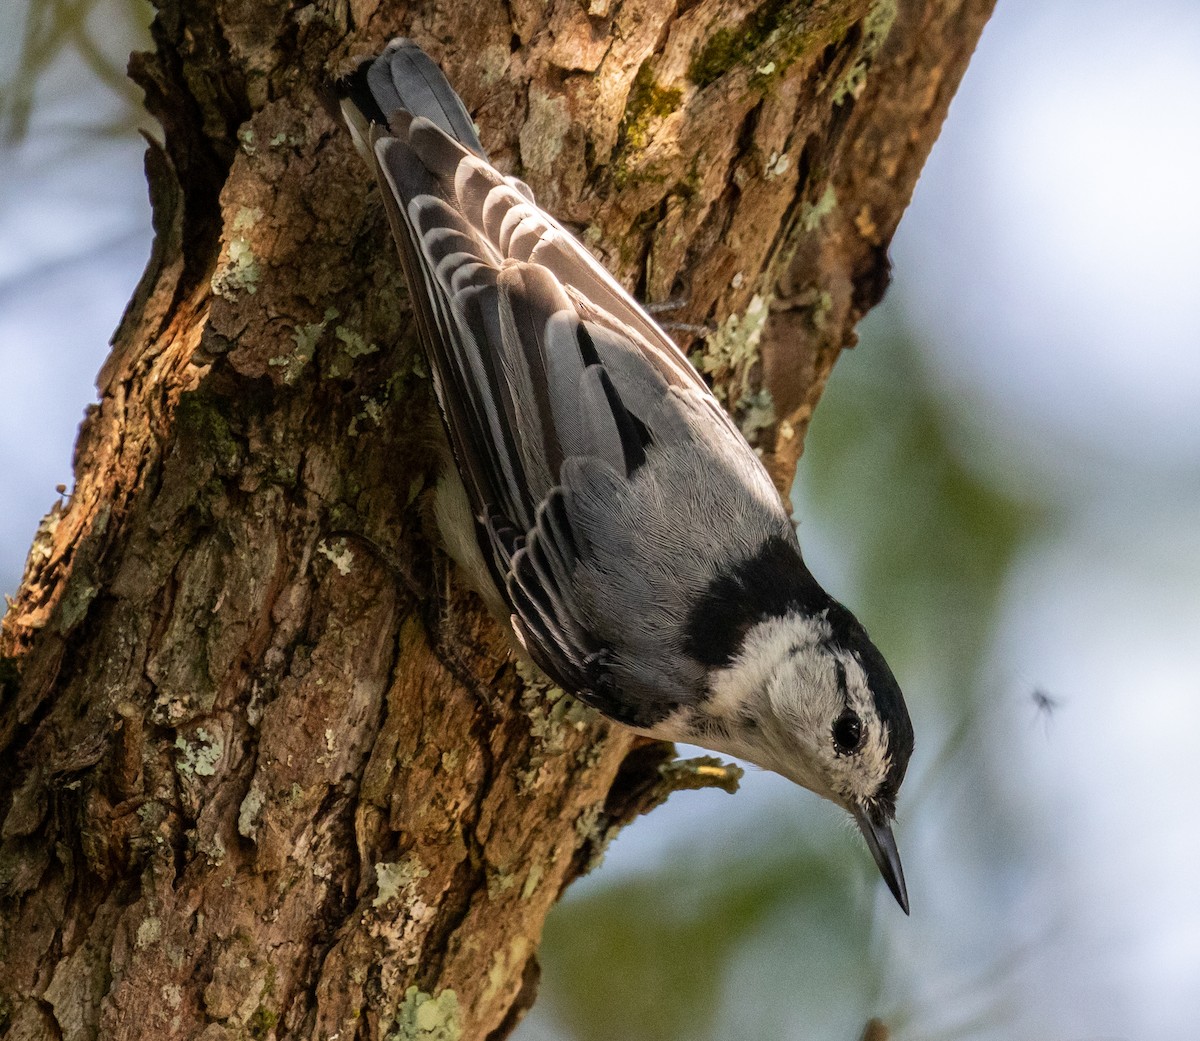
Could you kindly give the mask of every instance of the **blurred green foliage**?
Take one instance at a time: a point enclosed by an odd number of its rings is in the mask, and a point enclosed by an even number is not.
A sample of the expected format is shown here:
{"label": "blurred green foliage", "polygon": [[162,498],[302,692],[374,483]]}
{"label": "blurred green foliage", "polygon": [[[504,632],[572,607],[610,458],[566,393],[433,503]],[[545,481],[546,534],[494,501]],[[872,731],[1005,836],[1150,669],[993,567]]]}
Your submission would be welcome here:
{"label": "blurred green foliage", "polygon": [[886,305],[864,322],[862,347],[842,355],[812,422],[800,471],[804,515],[835,535],[845,552],[853,608],[890,658],[952,698],[970,699],[980,657],[990,640],[1001,586],[1018,549],[1036,535],[1049,507],[1036,500],[1016,500],[975,455],[969,436],[927,379],[896,305]]}
{"label": "blurred green foliage", "polygon": [[[855,1037],[872,1014],[902,1028],[923,1018],[913,1006],[921,986],[893,959],[871,924],[872,867],[856,843],[831,836],[820,810],[798,791],[796,813],[737,820],[735,836],[717,834],[736,818],[728,811],[687,857],[605,883],[603,872],[552,912],[543,947],[543,1007],[534,1010],[536,1035],[580,1041],[698,1041],[728,1037]],[[978,673],[994,627],[1003,583],[1016,554],[1039,530],[1045,508],[1003,492],[972,456],[968,440],[927,379],[896,309],[889,306],[865,323],[861,347],[841,357],[809,432],[797,493],[799,517],[844,553],[841,595],[849,602],[890,659],[919,717],[933,718],[935,734],[919,733],[914,774],[924,776],[902,796],[902,815],[912,821],[916,802],[932,792],[975,786],[971,798],[990,801],[971,759],[981,701],[994,687]],[[1000,813],[984,812],[978,818],[1001,828]]]}
{"label": "blurred green foliage", "polygon": [[98,128],[103,135],[131,134],[142,122],[142,93],[126,76],[126,64],[130,51],[150,47],[148,28],[154,11],[146,0],[8,0],[0,19],[6,41],[0,64],[0,139],[11,145],[25,138],[39,83],[44,81],[50,68],[61,60],[80,62],[91,78],[122,102],[120,118]]}
{"label": "blurred green foliage", "polygon": [[[543,950],[546,978],[542,994],[559,1024],[580,1041],[720,1038],[732,1003],[742,1024],[757,1023],[765,1032],[747,1030],[745,1037],[780,1037],[780,1015],[791,1010],[754,985],[728,986],[747,953],[784,922],[794,937],[779,953],[779,966],[795,968],[794,948],[819,943],[823,956],[804,983],[830,988],[831,1006],[849,1026],[863,1021],[861,1013],[876,990],[870,966],[857,964],[857,951],[868,941],[867,915],[846,915],[847,905],[863,910],[851,894],[850,875],[841,874],[833,842],[824,850],[802,842],[792,828],[795,841],[768,843],[743,834],[737,851],[675,864],[667,872],[643,874],[598,887],[556,910],[548,923]],[[846,927],[831,937],[821,923],[841,920]],[[772,965],[752,973],[770,977]],[[848,991],[859,991],[858,1000],[847,1001]],[[861,985],[846,988],[847,979]]]}

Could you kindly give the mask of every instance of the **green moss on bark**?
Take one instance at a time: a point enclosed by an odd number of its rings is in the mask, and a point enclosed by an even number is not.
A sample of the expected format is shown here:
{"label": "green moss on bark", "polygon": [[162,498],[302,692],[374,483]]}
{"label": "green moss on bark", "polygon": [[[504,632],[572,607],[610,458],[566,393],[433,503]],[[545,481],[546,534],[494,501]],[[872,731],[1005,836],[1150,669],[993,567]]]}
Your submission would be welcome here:
{"label": "green moss on bark", "polygon": [[683,91],[676,87],[665,87],[656,82],[651,60],[647,60],[641,66],[631,86],[613,157],[614,181],[618,188],[627,187],[635,178],[639,181],[661,181],[664,177],[652,169],[634,171],[629,161],[646,146],[652,124],[667,117],[677,110],[682,102]]}
{"label": "green moss on bark", "polygon": [[841,41],[853,23],[852,19],[835,17],[837,13],[812,0],[768,0],[737,27],[724,27],[713,33],[692,59],[688,69],[688,79],[703,89],[737,67],[752,66],[751,85],[761,89],[785,73],[797,59],[816,48]]}

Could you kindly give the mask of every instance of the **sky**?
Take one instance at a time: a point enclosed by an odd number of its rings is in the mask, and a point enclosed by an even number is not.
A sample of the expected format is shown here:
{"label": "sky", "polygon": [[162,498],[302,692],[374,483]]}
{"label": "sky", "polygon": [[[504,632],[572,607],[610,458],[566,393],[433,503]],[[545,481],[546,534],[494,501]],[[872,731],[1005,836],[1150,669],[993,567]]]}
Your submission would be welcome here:
{"label": "sky", "polygon": [[1200,6],[1180,1],[1130,5],[1001,0],[895,244],[896,293],[926,346],[927,371],[959,414],[981,465],[1005,469],[1000,479],[1055,489],[1054,525],[1025,551],[1010,575],[989,668],[1002,688],[1022,678],[1040,685],[1061,703],[1048,736],[1037,728],[1013,726],[1019,754],[998,753],[995,767],[1013,795],[1046,835],[1046,877],[1071,878],[1073,885],[1052,889],[1071,931],[1062,954],[1093,963],[1092,981],[1079,979],[1077,1009],[1108,1008],[1107,1022],[1080,1012],[1069,1025],[1085,1033],[1149,1038],[1187,1035],[1195,1028],[1190,996],[1200,975],[1200,896],[1193,869],[1200,853],[1186,739],[1200,730],[1200,346],[1200,281],[1194,263],[1200,213]]}
{"label": "sky", "polygon": [[[1194,1032],[1194,985],[1200,978],[1200,896],[1190,737],[1200,731],[1200,297],[1193,260],[1200,224],[1200,8],[1189,0],[1152,0],[1136,7],[1110,0],[1000,0],[892,248],[895,277],[886,314],[867,320],[861,345],[838,362],[829,393],[868,370],[884,344],[883,324],[901,320],[919,347],[919,371],[953,420],[953,448],[965,466],[1014,496],[1049,501],[1054,509],[1004,577],[998,622],[985,650],[985,698],[965,774],[919,756],[910,783],[933,793],[899,830],[915,917],[900,921],[879,903],[875,944],[913,960],[921,1008],[936,1010],[980,973],[1008,974],[1024,1008],[978,1036],[1154,1039]],[[141,140],[87,132],[122,111],[65,62],[41,84],[30,135],[0,151],[0,585],[13,591],[38,520],[69,480],[72,443],[109,340],[150,250]],[[727,827],[787,817],[805,796],[772,775],[751,771],[735,800],[718,793],[685,793],[626,831],[572,900],[695,854]],[[809,499],[802,474],[798,495],[805,551],[815,571],[853,588],[852,550]],[[979,806],[954,785],[983,776],[1027,831],[1028,851],[1010,865],[976,820]],[[801,808],[797,816],[832,842],[856,842],[826,814]],[[0,13],[0,83],[14,60],[11,7]],[[531,1041],[558,1036],[552,1010],[535,1014],[522,1036]],[[724,987],[748,986],[762,962],[746,954]],[[935,1036],[936,1014],[910,1023],[908,1036]],[[1056,707],[1048,717],[1031,709],[1029,691],[1042,691]],[[924,703],[921,715],[937,746],[935,708]],[[1006,936],[1004,949],[984,950],[992,932]],[[1026,951],[1011,969],[1001,965],[1011,950]],[[753,942],[768,948],[779,938],[769,930]]]}
{"label": "sky", "polygon": [[[118,321],[149,256],[150,212],[142,166],[145,144],[136,133],[108,134],[103,129],[127,116],[124,101],[92,80],[75,54],[67,52],[39,81],[29,134],[19,144],[0,139],[0,481],[4,490],[0,515],[0,589],[15,591],[37,523],[56,499],[55,485],[72,483],[71,460],[76,431],[86,405],[96,400],[95,379]],[[24,4],[0,5],[0,85],[8,86],[16,74]],[[129,33],[120,0],[109,0],[95,16],[94,38],[123,66]]]}

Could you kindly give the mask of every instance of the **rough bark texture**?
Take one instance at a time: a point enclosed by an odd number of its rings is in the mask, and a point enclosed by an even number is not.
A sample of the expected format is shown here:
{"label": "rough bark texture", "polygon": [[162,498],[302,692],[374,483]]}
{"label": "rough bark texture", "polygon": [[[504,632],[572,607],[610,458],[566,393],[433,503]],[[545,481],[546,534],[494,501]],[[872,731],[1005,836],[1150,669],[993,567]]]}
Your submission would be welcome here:
{"label": "rough bark texture", "polygon": [[157,236],[149,267],[115,339],[76,449],[76,488],[45,517],[0,641],[0,1035],[15,1038],[503,1038],[534,997],[538,937],[547,909],[622,823],[664,797],[667,748],[635,740],[511,665],[497,632],[439,555],[425,519],[437,440],[431,398],[379,199],[346,139],[321,105],[317,85],[397,32],[417,37],[448,69],[500,167],[519,172],[642,299],[682,298],[680,333],[787,486],[807,421],[837,353],[887,284],[886,248],[993,0],[700,0],[482,0],[405,4],[360,0],[310,3],[160,0],[155,54],[136,56],[132,69],[166,135],[146,153]]}

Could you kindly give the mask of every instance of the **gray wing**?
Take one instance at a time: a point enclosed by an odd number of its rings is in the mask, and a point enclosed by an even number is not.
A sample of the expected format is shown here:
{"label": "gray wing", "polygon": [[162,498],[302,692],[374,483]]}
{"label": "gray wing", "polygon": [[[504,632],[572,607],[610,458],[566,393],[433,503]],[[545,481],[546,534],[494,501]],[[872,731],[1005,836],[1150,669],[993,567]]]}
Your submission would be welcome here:
{"label": "gray wing", "polygon": [[[681,352],[579,243],[536,205],[526,185],[501,174],[461,140],[423,66],[419,88],[436,97],[435,118],[383,106],[389,125],[371,127],[370,140],[449,435],[475,515],[480,545],[513,612],[513,624],[535,661],[558,682],[624,723],[646,727],[702,693],[704,673],[680,651],[686,603],[735,541],[752,545],[761,528],[788,524],[763,468]],[[708,501],[694,502],[697,459],[712,471],[710,487],[725,504],[714,517]],[[370,74],[406,99],[406,67]],[[640,571],[630,584],[629,563]],[[638,601],[613,601],[624,593]]]}

